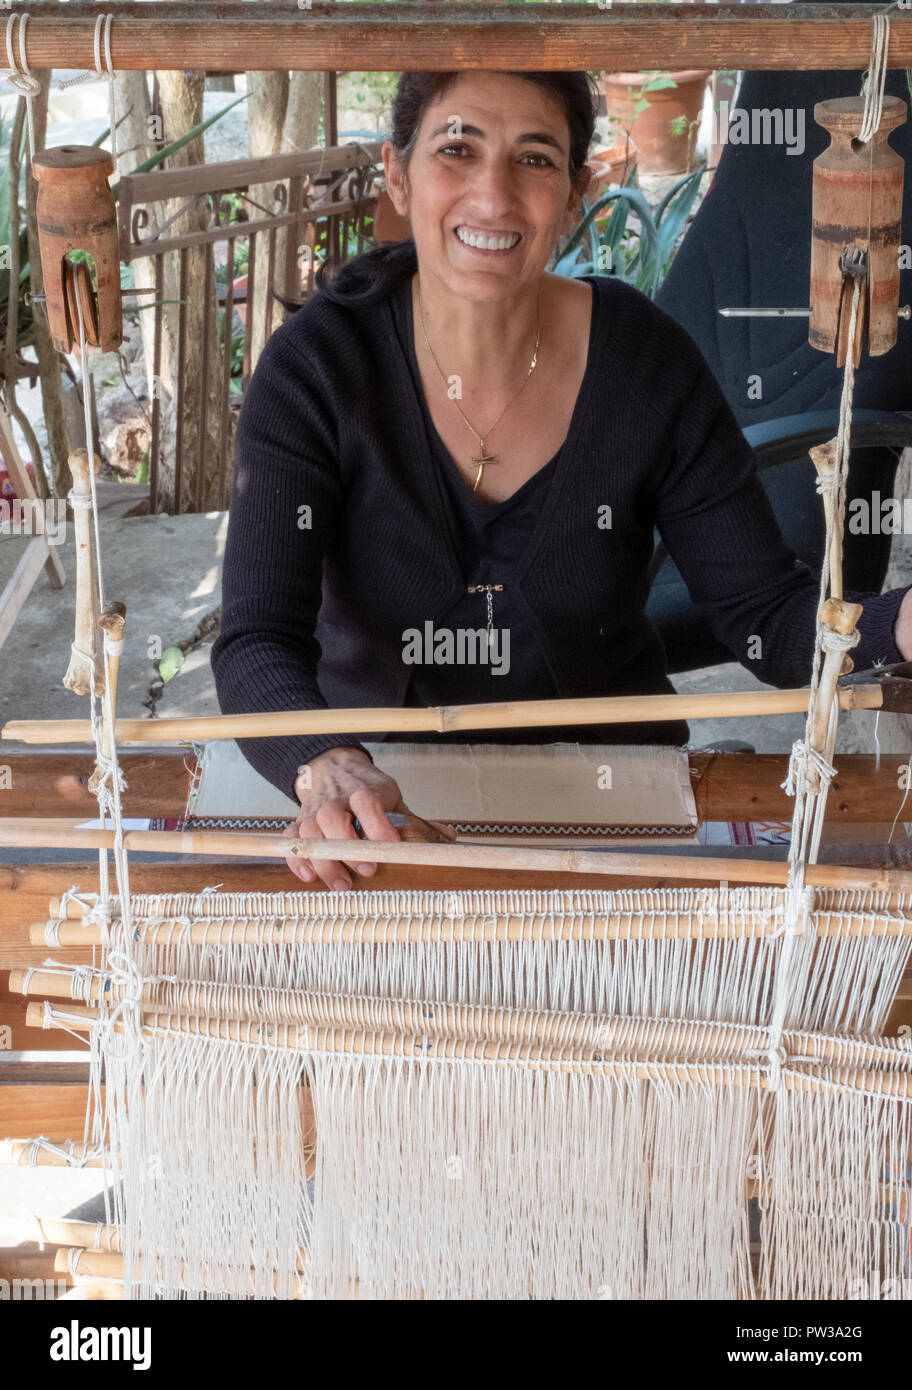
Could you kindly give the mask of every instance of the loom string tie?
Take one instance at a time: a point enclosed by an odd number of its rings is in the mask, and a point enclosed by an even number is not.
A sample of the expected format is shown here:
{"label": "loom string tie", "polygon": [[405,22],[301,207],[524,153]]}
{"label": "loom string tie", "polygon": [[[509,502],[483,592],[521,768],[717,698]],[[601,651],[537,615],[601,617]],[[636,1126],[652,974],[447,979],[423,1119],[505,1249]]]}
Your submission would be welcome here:
{"label": "loom string tie", "polygon": [[110,1047],[118,1025],[123,1025],[121,1036],[123,1045],[117,1049],[117,1055],[122,1057],[132,1055],[142,1044],[142,1010],[145,978],[126,948],[115,948],[108,953],[107,966],[111,973],[111,981],[122,994],[103,1021],[101,1031],[102,1047]]}
{"label": "loom string tie", "polygon": [[868,144],[880,126],[887,69],[887,59],[889,46],[890,22],[888,12],[879,12],[872,16],[872,45],[869,65],[863,76],[861,92],[865,101],[861,128],[857,138],[860,143]]}
{"label": "loom string tie", "polygon": [[103,1151],[99,1149],[86,1150],[84,1154],[77,1156],[74,1151],[74,1145],[72,1140],[68,1140],[65,1145],[61,1145],[51,1140],[46,1136],[39,1136],[30,1140],[27,1152],[28,1158],[28,1166],[34,1167],[38,1165],[39,1155],[42,1151],[50,1152],[63,1159],[67,1166],[81,1168],[92,1160],[103,1156]]}
{"label": "loom string tie", "polygon": [[[95,71],[99,79],[107,75],[108,85],[111,152],[116,171],[118,157],[116,131],[115,78],[111,50],[111,29],[114,17],[112,11],[96,17],[93,39],[94,45]],[[102,62],[102,42],[104,49],[104,66]]]}
{"label": "loom string tie", "polygon": [[[806,791],[808,770],[813,768],[823,783],[829,785],[837,773],[836,767],[829,762],[819,750],[808,745],[802,738],[793,743],[786,779],[780,784],[789,796],[795,796]],[[855,640],[849,644],[853,647],[861,637],[856,630],[854,634]]]}
{"label": "loom string tie", "polygon": [[100,977],[100,972],[94,967],[87,964],[67,965],[49,958],[38,967],[32,966],[26,970],[21,991],[22,995],[27,995],[33,974],[39,969],[43,972],[69,977],[71,982],[71,999],[91,1003],[91,986],[95,979]]}
{"label": "loom string tie", "polygon": [[[40,94],[42,87],[41,82],[31,73],[27,59],[26,44],[26,28],[30,15],[22,12],[15,12],[8,18],[5,35],[7,55],[10,72],[6,75],[8,84],[25,97],[30,160],[34,160],[36,151],[34,129],[35,125],[34,112],[34,97]],[[13,33],[15,27],[19,44],[19,59],[17,63]]]}
{"label": "loom string tie", "polygon": [[768,1065],[768,1084],[771,1091],[778,1091],[780,1087],[782,1072],[788,1061],[788,1053],[782,1044],[775,1045],[771,1044],[766,1054]]}
{"label": "loom string tie", "polygon": [[79,1026],[83,1021],[81,1016],[70,1014],[59,1008],[55,1008],[49,1001],[45,1000],[42,1015],[42,1029],[46,1030],[51,1028],[60,1029],[66,1032],[82,1045],[85,1046],[87,1041],[84,1035],[75,1028],[67,1027],[68,1022]]}

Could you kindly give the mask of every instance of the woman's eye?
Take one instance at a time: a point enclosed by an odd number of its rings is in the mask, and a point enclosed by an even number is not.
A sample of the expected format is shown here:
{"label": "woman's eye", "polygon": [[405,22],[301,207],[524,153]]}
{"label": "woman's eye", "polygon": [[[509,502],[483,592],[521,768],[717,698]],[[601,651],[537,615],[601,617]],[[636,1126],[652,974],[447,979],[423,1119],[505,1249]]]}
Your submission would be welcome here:
{"label": "woman's eye", "polygon": [[[551,168],[555,167],[552,160],[540,153],[530,152],[523,156],[521,162],[524,163],[528,160],[540,161],[528,167],[543,168]],[[439,149],[438,153],[447,154],[454,152],[458,155],[471,153],[469,147],[463,144],[449,144]]]}

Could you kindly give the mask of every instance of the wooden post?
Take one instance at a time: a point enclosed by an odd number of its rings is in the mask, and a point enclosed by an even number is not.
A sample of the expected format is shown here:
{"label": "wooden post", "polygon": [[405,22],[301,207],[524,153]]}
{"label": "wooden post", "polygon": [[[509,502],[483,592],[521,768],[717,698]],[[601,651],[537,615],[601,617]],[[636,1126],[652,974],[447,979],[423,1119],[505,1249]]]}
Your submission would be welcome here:
{"label": "wooden post", "polygon": [[40,525],[40,534],[33,533],[32,540],[0,595],[0,648],[8,636],[41,571],[45,571],[53,588],[60,589],[65,585],[65,574],[55,546],[49,545],[45,537],[43,523],[38,523],[43,500],[38,497],[16,444],[11,420],[4,407],[0,404],[0,453],[18,498],[33,518],[33,525]]}

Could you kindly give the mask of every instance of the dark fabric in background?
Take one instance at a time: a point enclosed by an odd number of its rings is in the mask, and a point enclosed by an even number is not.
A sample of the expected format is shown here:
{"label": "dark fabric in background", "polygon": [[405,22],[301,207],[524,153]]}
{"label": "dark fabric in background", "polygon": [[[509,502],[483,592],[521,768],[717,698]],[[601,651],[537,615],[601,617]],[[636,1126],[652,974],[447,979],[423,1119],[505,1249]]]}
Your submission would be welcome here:
{"label": "dark fabric in background", "polygon": [[[724,319],[717,312],[720,307],[807,306],[809,297],[813,160],[829,145],[830,135],[815,123],[812,110],[817,101],[860,93],[861,71],[746,72],[735,105],[739,108],[804,108],[805,151],[800,155],[789,155],[784,145],[726,145],[713,184],[686,235],[656,302],[683,325],[698,343],[742,427],[806,411],[838,408],[842,378],[833,356],[822,354],[807,342],[807,319]],[[885,356],[864,359],[856,376],[855,407],[897,410],[912,408],[912,323],[899,322],[897,346]],[[912,122],[908,121],[889,136],[889,144],[906,162],[903,214],[904,239],[912,240]],[[910,101],[904,71],[888,72],[885,93]],[[763,399],[755,402],[747,399],[747,374],[761,375]],[[901,272],[900,304],[912,302],[912,270]]]}

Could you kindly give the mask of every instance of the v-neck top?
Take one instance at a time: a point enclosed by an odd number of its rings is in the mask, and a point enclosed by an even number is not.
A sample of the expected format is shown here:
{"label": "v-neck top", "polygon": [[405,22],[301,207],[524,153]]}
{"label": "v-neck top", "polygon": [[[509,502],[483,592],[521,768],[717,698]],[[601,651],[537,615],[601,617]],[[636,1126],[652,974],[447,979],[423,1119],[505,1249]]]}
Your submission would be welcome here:
{"label": "v-neck top", "polygon": [[[542,513],[564,445],[508,498],[497,502],[473,496],[465,473],[455,463],[434,424],[424,396],[414,348],[414,320],[410,280],[390,299],[397,336],[412,373],[430,447],[425,461],[436,476],[446,511],[448,529],[463,580],[463,592],[438,620],[433,631],[425,629],[409,654],[415,659],[405,697],[406,705],[416,706],[556,697],[557,688],[536,630],[517,597],[517,577]],[[486,592],[467,593],[468,586],[502,585],[490,598],[493,644],[487,640],[489,599]],[[593,289],[591,343],[597,317],[597,297]],[[472,740],[479,741],[502,734],[472,731]],[[511,738],[528,739],[528,731],[510,731]],[[587,384],[585,372],[578,395]]]}

